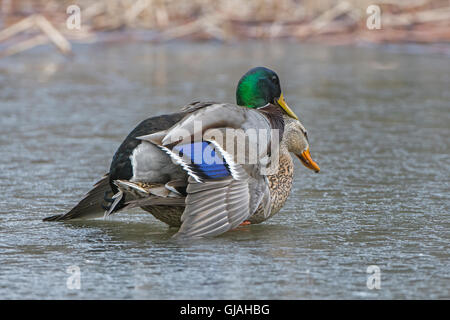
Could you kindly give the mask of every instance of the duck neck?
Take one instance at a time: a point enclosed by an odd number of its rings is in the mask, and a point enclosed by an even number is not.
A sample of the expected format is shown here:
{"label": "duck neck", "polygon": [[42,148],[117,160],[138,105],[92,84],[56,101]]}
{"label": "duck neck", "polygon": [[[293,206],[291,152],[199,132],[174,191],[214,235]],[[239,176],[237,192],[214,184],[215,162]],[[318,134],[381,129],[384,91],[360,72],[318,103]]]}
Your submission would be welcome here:
{"label": "duck neck", "polygon": [[293,161],[287,146],[285,142],[285,140],[282,140],[280,144],[279,155],[279,160],[280,166],[282,162],[289,162],[293,167]]}
{"label": "duck neck", "polygon": [[282,145],[281,145],[280,149],[279,158],[279,170],[283,170],[281,169],[286,168],[288,169],[286,173],[287,174],[291,176],[293,176],[293,160],[290,153],[287,148]]}

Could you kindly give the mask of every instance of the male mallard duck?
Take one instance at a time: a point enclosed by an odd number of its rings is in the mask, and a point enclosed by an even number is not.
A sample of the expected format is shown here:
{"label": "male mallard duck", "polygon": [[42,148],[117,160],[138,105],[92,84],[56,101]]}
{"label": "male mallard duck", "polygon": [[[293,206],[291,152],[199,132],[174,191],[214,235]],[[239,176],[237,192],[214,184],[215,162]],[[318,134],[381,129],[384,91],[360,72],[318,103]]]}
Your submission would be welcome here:
{"label": "male mallard duck", "polygon": [[[197,166],[196,171],[181,160],[176,158],[176,154],[182,152],[173,141],[175,135],[180,133],[180,128],[187,130],[188,134],[194,135],[195,121],[201,120],[208,125],[204,129],[222,129],[226,128],[245,129],[256,128],[266,131],[271,138],[271,129],[284,130],[282,110],[291,117],[298,119],[285,102],[282,95],[278,76],[271,70],[260,67],[251,70],[244,75],[239,82],[236,94],[238,104],[247,108],[227,104],[207,103],[193,103],[179,113],[156,117],[145,120],[134,129],[120,146],[113,158],[109,174],[105,175],[94,187],[79,204],[66,214],[49,217],[43,220],[48,221],[100,217],[105,210],[104,199],[110,203],[106,208],[106,215],[116,212],[124,207],[130,195],[123,191],[123,181],[156,185],[164,184],[165,188],[150,188],[153,193],[168,194],[164,189],[174,192],[171,198],[180,200],[179,195],[183,195],[183,181],[186,188],[186,212],[183,225],[178,234],[202,236],[221,233],[250,218],[261,203],[266,203],[263,207],[266,217],[269,213],[269,183],[265,175],[257,172],[271,161],[267,154],[270,143],[259,143],[260,150],[264,151],[253,165],[242,165],[232,162],[237,155],[215,141],[193,141],[192,145],[200,143],[201,148],[208,149],[225,162],[221,167]],[[192,212],[205,212],[203,207],[192,207],[193,189],[199,194],[211,196],[222,191],[222,197],[228,194],[224,188],[231,192],[247,190],[247,199],[240,199],[239,205],[231,211],[229,203],[224,204],[228,210],[211,210],[220,203],[208,204],[209,212],[216,212],[216,217],[227,216],[226,223],[215,229],[210,224],[204,229],[200,229]],[[181,164],[168,162],[167,153]],[[115,193],[111,200],[104,196],[111,193]],[[310,157],[304,160],[313,163]],[[170,139],[171,145],[166,144]]]}

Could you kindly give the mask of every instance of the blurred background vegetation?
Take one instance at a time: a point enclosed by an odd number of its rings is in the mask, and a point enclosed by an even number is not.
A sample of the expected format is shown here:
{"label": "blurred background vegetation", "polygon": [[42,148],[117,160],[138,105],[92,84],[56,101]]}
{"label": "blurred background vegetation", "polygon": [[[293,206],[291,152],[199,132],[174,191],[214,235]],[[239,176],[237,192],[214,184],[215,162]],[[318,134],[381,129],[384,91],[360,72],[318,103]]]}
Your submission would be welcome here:
{"label": "blurred background vegetation", "polygon": [[[141,41],[162,42],[177,39],[197,41],[215,40],[225,42],[230,42],[246,39],[287,39],[306,42],[318,42],[336,45],[359,42],[382,43],[395,43],[404,42],[427,43],[450,42],[450,0],[406,0],[402,1],[386,0],[350,0],[344,1],[322,0],[194,0],[187,1],[171,0],[1,0],[0,38],[0,56],[9,55],[52,42],[64,53],[70,53],[72,42],[122,41]],[[69,15],[66,11],[69,5],[77,5],[81,10],[81,28],[71,30],[65,25]],[[368,30],[366,23],[370,14],[366,10],[371,5],[377,5],[381,10],[381,30]]]}

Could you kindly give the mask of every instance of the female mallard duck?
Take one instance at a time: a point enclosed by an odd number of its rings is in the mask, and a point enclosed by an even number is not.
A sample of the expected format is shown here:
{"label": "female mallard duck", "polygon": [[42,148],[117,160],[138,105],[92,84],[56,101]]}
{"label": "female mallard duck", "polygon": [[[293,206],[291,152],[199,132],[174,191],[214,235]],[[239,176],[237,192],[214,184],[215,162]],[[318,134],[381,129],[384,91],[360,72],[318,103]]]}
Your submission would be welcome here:
{"label": "female mallard duck", "polygon": [[[114,156],[109,173],[103,177],[78,205],[66,214],[49,217],[43,220],[49,221],[99,217],[105,210],[104,200],[109,201],[105,215],[111,214],[125,207],[130,199],[134,198],[125,185],[129,184],[146,183],[148,188],[143,190],[160,197],[161,205],[168,204],[167,199],[171,200],[171,205],[185,205],[179,235],[198,236],[217,235],[236,226],[246,220],[250,220],[260,206],[266,216],[271,215],[269,181],[261,172],[272,160],[269,150],[273,136],[274,129],[283,131],[284,125],[282,110],[292,118],[298,119],[284,101],[277,74],[270,70],[262,67],[252,69],[243,76],[239,82],[236,95],[238,104],[247,108],[227,104],[207,103],[193,103],[179,113],[151,118],[144,121],[133,130],[121,145]],[[202,139],[202,135],[212,129],[224,130],[226,128],[245,129],[258,129],[266,132],[269,139],[252,145],[258,147],[256,162],[249,164],[235,163],[238,154],[213,140]],[[223,164],[195,163],[191,166],[187,147],[196,146],[216,156]],[[203,128],[196,132],[195,121],[203,121]],[[314,166],[308,152],[303,160]],[[195,139],[190,143],[184,143],[186,137]],[[212,203],[203,199],[218,199]],[[195,140],[196,133],[200,133],[200,139]],[[109,200],[105,195],[115,193]],[[168,162],[168,155],[176,162]],[[179,139],[182,132],[183,139]],[[153,202],[152,206],[159,205]]]}

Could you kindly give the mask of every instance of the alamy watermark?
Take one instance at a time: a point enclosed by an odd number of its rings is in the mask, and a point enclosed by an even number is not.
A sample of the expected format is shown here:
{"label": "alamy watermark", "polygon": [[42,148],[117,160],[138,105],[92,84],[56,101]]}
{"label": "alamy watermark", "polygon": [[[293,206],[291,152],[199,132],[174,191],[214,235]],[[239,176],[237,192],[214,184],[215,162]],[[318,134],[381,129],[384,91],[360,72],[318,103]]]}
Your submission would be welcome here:
{"label": "alamy watermark", "polygon": [[366,21],[366,27],[370,30],[372,30],[377,29],[377,30],[381,29],[381,10],[379,6],[377,5],[371,5],[367,7],[366,12],[369,15]]}
{"label": "alamy watermark", "polygon": [[[172,161],[181,165],[200,164],[222,164],[226,163],[232,168],[235,164],[244,165],[258,165],[261,174],[270,174],[278,170],[279,160],[279,150],[280,134],[279,129],[258,129],[250,128],[245,130],[241,129],[226,128],[222,129],[204,129],[201,121],[194,121],[192,130],[181,128],[177,128],[174,133],[167,136],[162,146],[165,151],[170,154]],[[164,146],[172,146],[170,150]],[[204,142],[209,144],[206,148]]]}
{"label": "alamy watermark", "polygon": [[66,273],[70,274],[66,281],[66,285],[67,289],[72,290],[80,290],[81,288],[81,271],[79,266],[75,265],[72,265],[68,267],[67,266]]}
{"label": "alamy watermark", "polygon": [[367,267],[366,272],[368,275],[366,284],[368,289],[370,290],[377,289],[381,289],[381,268],[375,265],[371,265]]}
{"label": "alamy watermark", "polygon": [[71,5],[67,7],[66,12],[69,16],[66,21],[66,27],[70,30],[75,30],[73,29],[80,30],[81,28],[81,10],[79,6],[75,5]]}

